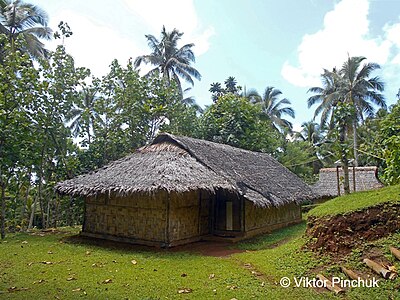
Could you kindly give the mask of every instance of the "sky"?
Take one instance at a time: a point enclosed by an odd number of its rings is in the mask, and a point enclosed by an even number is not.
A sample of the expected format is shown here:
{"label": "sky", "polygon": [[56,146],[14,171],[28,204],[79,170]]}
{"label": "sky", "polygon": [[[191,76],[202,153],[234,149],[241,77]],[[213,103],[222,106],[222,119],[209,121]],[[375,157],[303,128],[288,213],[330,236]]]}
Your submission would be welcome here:
{"label": "sky", "polygon": [[[151,34],[158,38],[164,24],[168,32],[175,28],[184,33],[180,45],[194,43],[195,62],[193,66],[201,73],[202,77],[186,95],[195,97],[197,103],[203,106],[211,104],[210,83],[223,82],[230,76],[235,77],[239,85],[247,89],[256,89],[261,94],[268,85],[282,90],[283,97],[289,99],[296,113],[296,118],[292,122],[298,130],[301,123],[312,119],[315,107],[307,108],[307,99],[312,95],[306,91],[311,87],[320,85],[320,75],[324,69],[340,68],[348,56],[365,56],[369,62],[379,63],[381,69],[371,75],[380,77],[386,84],[384,93],[388,105],[394,104],[400,85],[400,0],[192,0],[66,0],[62,1],[46,0],[30,0],[47,12],[50,18],[50,27],[55,31],[60,21],[67,22],[73,32],[73,36],[65,40],[65,48],[75,59],[76,65],[89,68],[94,76],[100,77],[106,74],[113,59],[118,59],[122,66],[131,58],[150,53],[145,36]],[[54,49],[57,42],[49,42],[46,47]]]}

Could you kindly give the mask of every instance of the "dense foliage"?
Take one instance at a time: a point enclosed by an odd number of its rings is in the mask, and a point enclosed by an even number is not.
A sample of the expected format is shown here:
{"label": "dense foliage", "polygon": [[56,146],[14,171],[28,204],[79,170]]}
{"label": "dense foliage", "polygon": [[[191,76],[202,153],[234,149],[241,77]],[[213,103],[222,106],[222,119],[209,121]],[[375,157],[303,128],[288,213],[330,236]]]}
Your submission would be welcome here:
{"label": "dense foliage", "polygon": [[[224,80],[224,87],[218,82],[212,83],[210,88],[212,104],[203,111],[190,96],[185,98],[179,77],[193,84],[192,78],[200,79],[200,73],[191,65],[195,60],[192,50],[194,43],[178,47],[182,33],[175,29],[169,33],[163,28],[160,41],[151,35],[145,35],[153,52],[122,65],[116,60],[112,61],[107,74],[101,78],[92,77],[89,69],[76,66],[74,60],[61,45],[51,52],[45,49],[41,40],[50,38],[52,31],[47,26],[47,15],[37,7],[19,2],[0,1],[0,80],[0,172],[1,236],[4,237],[6,230],[23,230],[36,226],[41,228],[80,223],[83,209],[82,200],[55,194],[54,185],[58,182],[95,169],[123,156],[150,142],[160,131],[206,139],[254,151],[269,153],[309,183],[314,182],[321,166],[331,166],[339,159],[344,166],[352,156],[364,165],[379,165],[386,184],[400,183],[400,103],[387,112],[381,93],[384,84],[377,78],[369,75],[380,66],[373,64],[362,64],[364,57],[349,58],[340,70],[325,71],[321,78],[323,86],[310,89],[314,94],[308,101],[309,106],[316,104],[315,116],[322,115],[320,125],[313,121],[304,123],[300,132],[292,132],[292,123],[283,117],[294,117],[294,111],[279,89],[268,86],[262,96],[253,90],[243,91],[233,75]],[[53,36],[63,44],[72,33],[67,23],[61,22]],[[155,67],[152,72],[142,77],[136,67],[148,62]],[[31,20],[27,25],[22,17],[23,11],[29,12]],[[383,107],[375,115],[373,106]]]}

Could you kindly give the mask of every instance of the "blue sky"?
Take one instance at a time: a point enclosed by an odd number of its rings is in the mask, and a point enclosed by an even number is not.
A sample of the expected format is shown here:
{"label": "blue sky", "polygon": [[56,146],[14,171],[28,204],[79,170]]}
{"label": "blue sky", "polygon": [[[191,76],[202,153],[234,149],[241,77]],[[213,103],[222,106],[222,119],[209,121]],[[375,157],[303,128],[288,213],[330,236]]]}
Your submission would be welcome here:
{"label": "blue sky", "polygon": [[[273,86],[281,90],[284,96],[290,100],[296,112],[296,119],[292,121],[298,129],[302,122],[313,119],[313,108],[307,109],[308,87],[320,85],[319,76],[324,68],[340,67],[348,56],[365,56],[370,61],[379,63],[383,69],[376,73],[386,82],[385,96],[389,105],[395,103],[395,96],[400,86],[400,0],[249,0],[112,0],[67,0],[63,1],[45,0],[31,0],[50,15],[50,26],[55,29],[61,20],[68,23],[75,34],[64,42],[68,52],[74,56],[77,65],[90,68],[95,76],[105,75],[113,58],[117,58],[123,66],[130,57],[149,53],[144,34],[153,34],[158,38],[163,24],[169,30],[176,28],[184,33],[181,44],[195,42],[194,51],[197,59],[195,65],[202,75],[202,81],[195,81],[195,86],[190,93],[201,106],[212,104],[208,90],[212,82],[222,82],[229,76],[235,76],[239,85],[256,89],[261,93],[268,86]],[[54,43],[47,46],[54,48]]]}

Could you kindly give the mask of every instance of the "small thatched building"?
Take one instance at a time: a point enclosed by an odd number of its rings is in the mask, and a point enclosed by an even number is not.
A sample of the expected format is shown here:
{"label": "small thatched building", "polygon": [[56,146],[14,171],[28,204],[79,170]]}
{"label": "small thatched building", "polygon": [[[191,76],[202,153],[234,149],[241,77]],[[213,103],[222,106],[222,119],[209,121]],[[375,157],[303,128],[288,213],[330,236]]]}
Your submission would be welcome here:
{"label": "small thatched building", "polygon": [[300,202],[313,198],[312,190],[295,175],[267,154],[252,152],[213,142],[161,133],[151,144],[126,157],[88,174],[59,183],[55,188],[59,193],[85,197],[85,213],[82,235],[150,245],[171,246],[217,236],[243,238],[266,232],[301,221]]}
{"label": "small thatched building", "polygon": [[[318,182],[311,186],[312,189],[317,198],[326,199],[336,197],[344,194],[344,174],[342,168],[324,168],[320,170]],[[382,188],[384,186],[378,178],[378,168],[375,166],[371,166],[367,167],[349,167],[349,182],[351,191],[364,191]]]}

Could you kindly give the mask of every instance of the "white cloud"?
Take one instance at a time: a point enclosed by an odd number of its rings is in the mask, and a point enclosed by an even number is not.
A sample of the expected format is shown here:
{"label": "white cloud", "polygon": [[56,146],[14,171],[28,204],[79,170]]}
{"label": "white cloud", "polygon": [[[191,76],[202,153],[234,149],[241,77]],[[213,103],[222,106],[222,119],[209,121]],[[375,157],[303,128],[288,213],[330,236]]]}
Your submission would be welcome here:
{"label": "white cloud", "polygon": [[193,50],[196,56],[203,54],[208,50],[210,45],[209,40],[215,33],[214,28],[210,26],[204,28],[199,19],[194,4],[192,0],[172,0],[168,1],[162,0],[124,0],[125,4],[132,12],[136,18],[139,18],[141,23],[147,25],[150,31],[148,32],[158,38],[161,31],[162,26],[165,25],[167,31],[171,31],[173,28],[177,28],[180,32],[184,32],[182,39],[182,45],[188,43],[195,43]]}
{"label": "white cloud", "polygon": [[[73,56],[77,67],[83,66],[89,68],[95,76],[100,76],[105,75],[112,60],[117,58],[123,66],[130,57],[135,57],[143,52],[143,49],[138,49],[134,42],[127,37],[123,36],[117,31],[109,27],[90,19],[71,10],[62,10],[51,19],[56,23],[49,25],[56,30],[58,23],[61,20],[68,23],[73,33],[71,37],[65,39],[65,45],[67,52]],[[51,43],[50,48],[55,48],[55,45],[61,43],[60,40],[56,40]]]}
{"label": "white cloud", "polygon": [[[336,5],[334,9],[325,15],[323,28],[314,34],[308,34],[303,37],[302,41],[297,50],[298,58],[298,62],[297,66],[293,66],[290,62],[286,61],[282,67],[281,74],[285,79],[296,86],[307,87],[314,86],[319,84],[319,78],[323,68],[330,69],[334,67],[339,67],[346,59],[348,55],[353,56],[362,56],[367,57],[369,61],[373,61],[382,65],[388,63],[392,56],[391,52],[395,43],[400,48],[400,42],[398,38],[400,30],[400,23],[393,26],[386,26],[383,30],[387,33],[382,37],[373,38],[370,36],[368,15],[369,9],[369,4],[368,0],[343,0]],[[400,57],[397,57],[392,63],[400,61]]]}

